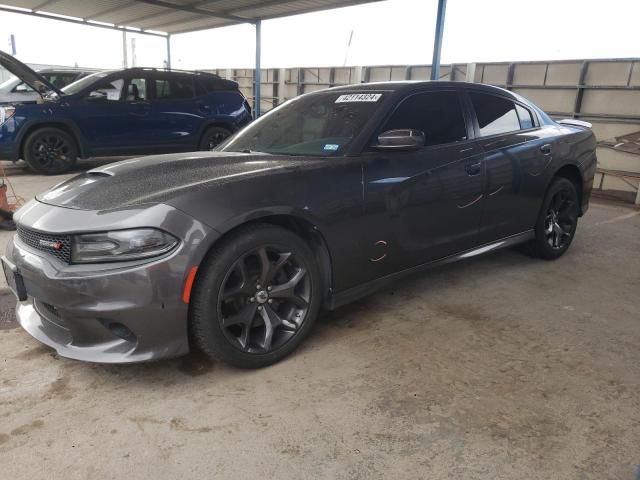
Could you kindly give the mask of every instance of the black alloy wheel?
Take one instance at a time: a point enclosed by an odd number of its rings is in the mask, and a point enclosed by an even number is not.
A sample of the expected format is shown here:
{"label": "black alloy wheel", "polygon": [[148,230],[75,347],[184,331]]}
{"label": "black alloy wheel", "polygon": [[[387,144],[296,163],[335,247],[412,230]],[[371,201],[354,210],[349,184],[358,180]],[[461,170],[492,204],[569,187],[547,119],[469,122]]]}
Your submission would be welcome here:
{"label": "black alloy wheel", "polygon": [[530,254],[544,259],[551,260],[558,258],[566,252],[573,241],[577,227],[580,209],[576,187],[573,182],[566,178],[556,177],[551,183],[547,190],[539,216],[534,230],[535,238],[525,248]]}
{"label": "black alloy wheel", "polygon": [[231,136],[231,132],[227,129],[222,127],[210,127],[204,134],[201,141],[200,146],[200,151],[211,151],[221,144]]}
{"label": "black alloy wheel", "polygon": [[554,193],[545,217],[545,236],[550,247],[554,250],[562,250],[571,239],[577,222],[577,217],[575,199],[567,189],[562,189]]}
{"label": "black alloy wheel", "polygon": [[257,224],[240,228],[221,240],[200,267],[190,302],[190,326],[192,339],[202,352],[232,365],[245,368],[258,368],[277,362],[293,351],[310,331],[315,321],[320,304],[320,275],[313,254],[303,239],[290,231],[273,225]]}
{"label": "black alloy wheel", "polygon": [[75,140],[68,134],[62,130],[55,128],[43,128],[36,131],[29,135],[25,143],[24,150],[24,159],[32,169],[38,173],[49,175],[65,173],[74,167],[77,161],[78,151]]}
{"label": "black alloy wheel", "polygon": [[275,246],[263,246],[243,256],[232,265],[224,281],[218,303],[218,318],[225,335],[234,346],[244,352],[253,353],[269,353],[279,348],[292,338],[307,316],[311,291],[311,281],[306,268],[291,251],[283,251]]}

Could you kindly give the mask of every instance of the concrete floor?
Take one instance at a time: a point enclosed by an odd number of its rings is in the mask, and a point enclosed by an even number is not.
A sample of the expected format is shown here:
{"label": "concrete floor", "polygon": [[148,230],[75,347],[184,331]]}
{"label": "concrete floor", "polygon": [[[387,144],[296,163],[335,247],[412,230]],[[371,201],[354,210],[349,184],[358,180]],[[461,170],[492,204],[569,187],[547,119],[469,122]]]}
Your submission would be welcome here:
{"label": "concrete floor", "polygon": [[259,371],[238,371],[194,354],[181,359],[141,365],[113,366],[86,364],[60,358],[15,326],[11,313],[11,297],[0,295],[0,477],[10,479],[233,478],[419,479],[634,479],[640,455],[640,211],[617,205],[594,202],[569,253],[557,262],[537,261],[510,250],[414,276],[390,289],[322,317],[314,333],[293,356],[275,366]]}

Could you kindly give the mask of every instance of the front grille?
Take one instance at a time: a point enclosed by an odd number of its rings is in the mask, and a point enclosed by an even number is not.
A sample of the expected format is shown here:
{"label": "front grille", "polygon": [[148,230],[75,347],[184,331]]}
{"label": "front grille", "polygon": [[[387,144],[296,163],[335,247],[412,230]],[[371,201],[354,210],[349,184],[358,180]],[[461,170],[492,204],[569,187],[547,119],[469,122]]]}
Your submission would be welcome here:
{"label": "front grille", "polygon": [[52,234],[33,230],[17,225],[17,232],[18,238],[26,245],[37,250],[45,252],[66,263],[70,263],[71,257],[71,235]]}

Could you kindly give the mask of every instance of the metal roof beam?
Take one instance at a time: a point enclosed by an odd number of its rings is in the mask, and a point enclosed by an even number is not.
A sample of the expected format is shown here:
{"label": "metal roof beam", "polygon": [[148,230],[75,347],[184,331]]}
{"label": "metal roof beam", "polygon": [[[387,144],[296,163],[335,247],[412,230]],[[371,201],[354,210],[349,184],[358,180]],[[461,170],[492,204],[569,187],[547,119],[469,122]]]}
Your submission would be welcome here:
{"label": "metal roof beam", "polygon": [[144,31],[146,30],[134,30],[119,26],[113,26],[90,22],[82,19],[77,19],[67,18],[40,12],[28,11],[19,10],[0,6],[0,11],[11,13],[18,14],[47,19],[93,27],[121,31],[125,31],[133,33],[141,34],[165,38],[166,34]]}
{"label": "metal roof beam", "polygon": [[185,11],[200,16],[205,16],[230,20],[240,22],[251,22],[253,20],[233,15],[228,15],[224,13],[217,13],[188,5],[181,5],[163,0],[136,0],[140,3],[144,3],[176,11]]}

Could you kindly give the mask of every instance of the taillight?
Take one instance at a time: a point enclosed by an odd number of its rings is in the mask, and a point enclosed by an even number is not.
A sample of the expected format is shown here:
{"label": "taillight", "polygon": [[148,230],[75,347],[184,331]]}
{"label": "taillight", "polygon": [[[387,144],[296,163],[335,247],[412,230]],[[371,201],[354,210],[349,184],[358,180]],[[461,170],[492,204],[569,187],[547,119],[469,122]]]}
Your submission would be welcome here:
{"label": "taillight", "polygon": [[15,107],[0,107],[0,125],[4,124],[7,120],[11,118],[15,113]]}

